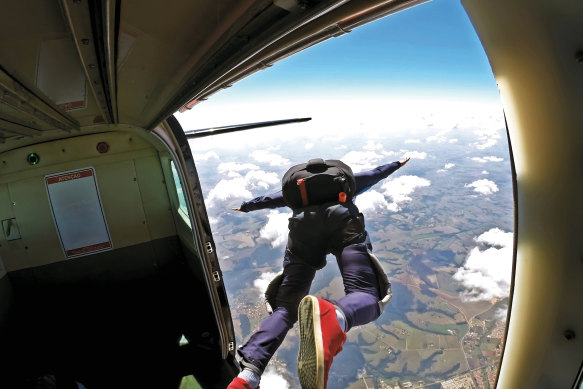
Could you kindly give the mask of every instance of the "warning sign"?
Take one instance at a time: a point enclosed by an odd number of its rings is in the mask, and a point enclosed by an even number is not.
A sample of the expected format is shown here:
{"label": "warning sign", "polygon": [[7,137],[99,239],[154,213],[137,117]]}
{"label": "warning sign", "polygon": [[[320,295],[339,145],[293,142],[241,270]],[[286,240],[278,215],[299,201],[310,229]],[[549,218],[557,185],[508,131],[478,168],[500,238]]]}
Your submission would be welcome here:
{"label": "warning sign", "polygon": [[112,249],[113,247],[106,222],[93,168],[85,168],[80,170],[64,172],[45,176],[45,181],[52,212],[63,249],[67,258],[72,258]]}

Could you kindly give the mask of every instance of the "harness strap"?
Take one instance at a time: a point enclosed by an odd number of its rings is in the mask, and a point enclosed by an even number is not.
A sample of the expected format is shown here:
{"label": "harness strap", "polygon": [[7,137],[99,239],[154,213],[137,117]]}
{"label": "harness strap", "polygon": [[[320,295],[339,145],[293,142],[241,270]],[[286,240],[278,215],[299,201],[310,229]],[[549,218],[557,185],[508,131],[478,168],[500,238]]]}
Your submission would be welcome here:
{"label": "harness strap", "polygon": [[297,182],[297,184],[299,187],[301,197],[303,206],[305,207],[309,204],[307,192],[306,188],[306,184],[304,179],[298,179]]}

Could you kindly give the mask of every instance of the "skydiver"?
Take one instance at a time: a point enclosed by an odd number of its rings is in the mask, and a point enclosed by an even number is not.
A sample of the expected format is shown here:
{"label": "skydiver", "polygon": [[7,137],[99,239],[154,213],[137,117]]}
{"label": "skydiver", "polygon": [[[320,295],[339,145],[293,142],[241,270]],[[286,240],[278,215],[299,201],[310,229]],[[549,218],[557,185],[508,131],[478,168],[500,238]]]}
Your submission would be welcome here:
{"label": "skydiver", "polygon": [[[292,208],[293,215],[289,220],[289,234],[283,262],[283,271],[272,281],[266,293],[267,300],[272,311],[271,315],[265,318],[260,327],[238,351],[243,370],[233,380],[227,389],[254,389],[258,387],[261,375],[274,354],[295,322],[299,319],[300,341],[298,356],[298,375],[303,389],[325,389],[332,360],[341,351],[346,338],[346,332],[352,327],[366,324],[377,319],[382,312],[390,286],[379,262],[372,254],[372,246],[364,224],[364,218],[354,203],[354,196],[362,193],[406,164],[410,158],[354,174],[355,192],[351,199],[345,203],[338,201]],[[308,295],[315,272],[325,266],[327,253],[335,254],[344,285],[345,296],[334,302]],[[244,212],[289,206],[282,191],[243,202],[240,207],[232,210]]]}

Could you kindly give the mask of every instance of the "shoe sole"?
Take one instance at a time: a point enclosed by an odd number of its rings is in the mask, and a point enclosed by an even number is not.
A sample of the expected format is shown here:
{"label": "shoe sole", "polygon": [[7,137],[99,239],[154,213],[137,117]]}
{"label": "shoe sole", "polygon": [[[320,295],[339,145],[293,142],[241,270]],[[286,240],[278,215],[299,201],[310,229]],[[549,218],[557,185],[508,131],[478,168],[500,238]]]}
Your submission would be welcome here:
{"label": "shoe sole", "polygon": [[301,302],[299,308],[299,320],[300,340],[298,356],[298,375],[302,389],[324,389],[324,362],[323,343],[320,322],[320,312],[317,298],[312,296],[306,296]]}

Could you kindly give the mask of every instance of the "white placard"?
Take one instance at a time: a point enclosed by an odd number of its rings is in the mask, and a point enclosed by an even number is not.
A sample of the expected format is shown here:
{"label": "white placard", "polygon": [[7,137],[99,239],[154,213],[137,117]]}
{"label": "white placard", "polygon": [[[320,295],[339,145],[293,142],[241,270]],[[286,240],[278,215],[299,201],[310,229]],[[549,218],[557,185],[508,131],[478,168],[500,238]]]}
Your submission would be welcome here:
{"label": "white placard", "polygon": [[66,258],[78,257],[101,251],[111,250],[113,248],[102,206],[95,177],[95,172],[93,168],[83,169],[45,176],[45,182],[54,219]]}
{"label": "white placard", "polygon": [[79,58],[73,42],[69,37],[62,39],[48,40],[41,42],[39,53],[37,72],[37,86],[59,106],[62,110],[67,111],[86,107],[86,80],[85,73],[78,59]]}

